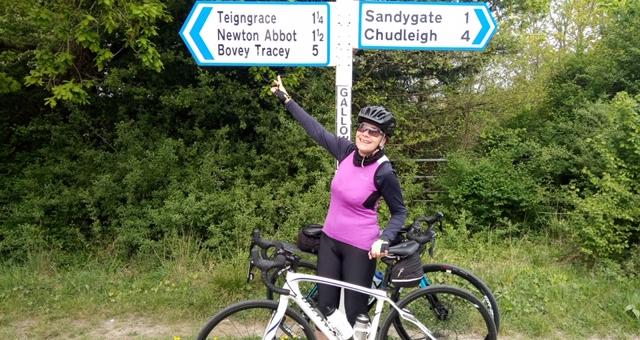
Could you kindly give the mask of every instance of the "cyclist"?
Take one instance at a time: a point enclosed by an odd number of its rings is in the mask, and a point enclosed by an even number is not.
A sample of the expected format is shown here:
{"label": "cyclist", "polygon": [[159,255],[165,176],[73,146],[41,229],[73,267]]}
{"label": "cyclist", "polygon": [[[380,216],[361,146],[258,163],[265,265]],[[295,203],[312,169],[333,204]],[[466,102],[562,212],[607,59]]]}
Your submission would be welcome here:
{"label": "cyclist", "polygon": [[[308,135],[335,157],[340,163],[331,184],[330,206],[324,222],[318,255],[318,275],[359,285],[369,287],[376,267],[376,259],[385,255],[390,240],[393,240],[404,224],[407,216],[399,181],[384,151],[384,147],[393,133],[396,123],[392,113],[381,106],[368,106],[361,109],[358,115],[358,125],[354,143],[345,138],[340,138],[329,132],[290,97],[279,75],[272,85],[271,90],[306,131]],[[346,290],[344,300],[347,319],[353,325],[358,314],[367,314],[367,295]],[[327,285],[319,285],[319,309],[326,315],[339,306],[340,288]],[[385,199],[392,217],[381,233],[377,218],[377,209],[380,198]]]}

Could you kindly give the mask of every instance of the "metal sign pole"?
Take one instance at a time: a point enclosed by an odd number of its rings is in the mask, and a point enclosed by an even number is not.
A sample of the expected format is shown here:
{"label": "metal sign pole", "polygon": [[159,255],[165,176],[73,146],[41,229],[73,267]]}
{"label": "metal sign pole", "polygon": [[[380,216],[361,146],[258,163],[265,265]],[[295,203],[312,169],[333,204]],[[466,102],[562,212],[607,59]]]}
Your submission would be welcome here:
{"label": "metal sign pole", "polygon": [[333,53],[335,59],[336,73],[336,135],[351,140],[351,112],[352,76],[353,64],[352,60],[355,37],[355,33],[358,5],[358,1],[350,0],[337,0],[334,6],[335,24],[336,29],[332,31],[335,47]]}

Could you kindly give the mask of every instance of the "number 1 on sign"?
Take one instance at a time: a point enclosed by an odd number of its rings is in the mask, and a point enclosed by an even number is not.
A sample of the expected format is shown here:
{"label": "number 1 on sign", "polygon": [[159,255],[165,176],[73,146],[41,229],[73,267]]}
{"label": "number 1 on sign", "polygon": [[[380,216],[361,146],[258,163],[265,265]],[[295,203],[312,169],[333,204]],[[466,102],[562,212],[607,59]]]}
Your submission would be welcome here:
{"label": "number 1 on sign", "polygon": [[317,11],[312,14],[314,24],[318,23],[322,24],[323,22],[323,16],[319,13],[321,12]]}
{"label": "number 1 on sign", "polygon": [[324,41],[324,34],[320,32],[320,29],[315,29],[317,30],[312,31],[313,36],[313,40],[316,41]]}

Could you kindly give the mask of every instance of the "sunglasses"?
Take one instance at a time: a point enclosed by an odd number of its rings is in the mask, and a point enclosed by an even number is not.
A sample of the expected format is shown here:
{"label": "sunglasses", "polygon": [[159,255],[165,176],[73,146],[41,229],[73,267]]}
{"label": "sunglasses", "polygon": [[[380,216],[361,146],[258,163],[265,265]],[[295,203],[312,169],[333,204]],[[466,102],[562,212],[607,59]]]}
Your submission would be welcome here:
{"label": "sunglasses", "polygon": [[363,133],[368,132],[368,135],[375,138],[380,137],[384,133],[378,128],[365,123],[360,123],[357,128],[357,132]]}

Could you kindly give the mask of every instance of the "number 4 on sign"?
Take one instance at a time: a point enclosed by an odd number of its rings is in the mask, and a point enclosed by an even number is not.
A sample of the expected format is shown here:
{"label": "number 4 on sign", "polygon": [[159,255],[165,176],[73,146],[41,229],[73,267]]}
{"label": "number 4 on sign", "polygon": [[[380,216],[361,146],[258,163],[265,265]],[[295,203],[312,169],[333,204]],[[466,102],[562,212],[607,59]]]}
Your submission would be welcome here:
{"label": "number 4 on sign", "polygon": [[464,40],[469,41],[470,39],[469,35],[469,31],[467,29],[462,36],[461,39]]}
{"label": "number 4 on sign", "polygon": [[315,24],[317,23],[322,24],[324,23],[324,19],[320,12],[314,12],[312,16],[313,18],[313,23]]}

